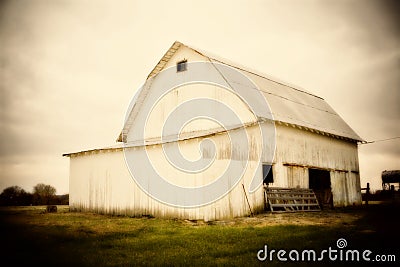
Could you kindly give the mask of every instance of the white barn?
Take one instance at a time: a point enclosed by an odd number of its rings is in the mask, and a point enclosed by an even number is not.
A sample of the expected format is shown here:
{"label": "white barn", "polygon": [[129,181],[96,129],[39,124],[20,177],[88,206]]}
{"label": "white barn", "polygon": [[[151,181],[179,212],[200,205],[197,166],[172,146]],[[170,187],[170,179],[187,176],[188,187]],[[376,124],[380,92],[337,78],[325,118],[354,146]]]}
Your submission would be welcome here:
{"label": "white barn", "polygon": [[[242,216],[265,209],[264,188],[258,184],[264,182],[274,187],[315,189],[320,201],[336,206],[361,205],[361,195],[357,143],[363,141],[322,98],[291,85],[270,78],[181,43],[176,41],[169,49],[148,76],[144,85],[135,97],[115,146],[65,154],[70,158],[69,204],[71,210],[138,216],[147,215],[188,219],[212,220]],[[233,109],[243,125],[239,127],[231,121],[226,125],[204,119],[182,125],[178,132],[174,132],[175,128],[163,129],[163,123],[167,121],[176,108],[189,102],[194,105],[193,99],[206,99]],[[247,78],[252,84],[239,95],[236,90],[227,90],[213,83],[192,83],[198,72],[194,63],[205,62],[214,67],[213,75],[228,87],[239,83],[229,72],[221,69],[221,63]],[[200,171],[190,173],[171,167],[171,163],[165,155],[167,147],[179,147],[179,151],[192,162],[208,166]],[[245,99],[255,92],[265,99],[270,115],[262,115],[258,106],[250,110]],[[156,90],[166,83],[162,71],[171,70],[168,77],[180,81],[182,85],[173,87],[163,94]],[[226,174],[226,181],[220,183],[214,193],[210,188],[202,192],[181,191],[182,188],[205,188]],[[203,107],[209,114],[221,118],[224,110],[211,104]],[[170,183],[180,186],[163,190],[163,182],[156,181],[155,175],[160,175]],[[235,141],[238,135],[237,131],[246,131],[246,142]],[[239,178],[235,177],[241,166],[245,166]],[[264,130],[269,133],[266,139],[262,135]],[[210,194],[219,195],[214,200]],[[143,155],[147,157],[146,162],[142,161]],[[215,193],[221,189],[223,194]],[[159,100],[156,95],[163,95]]]}

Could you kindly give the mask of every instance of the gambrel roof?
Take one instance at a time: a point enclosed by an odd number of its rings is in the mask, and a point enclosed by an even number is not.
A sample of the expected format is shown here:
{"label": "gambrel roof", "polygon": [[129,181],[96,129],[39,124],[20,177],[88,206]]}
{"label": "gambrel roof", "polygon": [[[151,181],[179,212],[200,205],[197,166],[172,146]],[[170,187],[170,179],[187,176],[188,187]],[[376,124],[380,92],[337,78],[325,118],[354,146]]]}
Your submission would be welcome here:
{"label": "gambrel roof", "polygon": [[[329,105],[324,99],[296,86],[294,86],[276,79],[241,66],[207,52],[188,46],[176,41],[168,50],[147,77],[147,80],[154,78],[157,74],[163,70],[169,61],[181,47],[186,47],[204,57],[207,61],[224,64],[234,68],[239,71],[253,81],[264,96],[268,103],[272,112],[273,119],[276,123],[290,125],[302,129],[338,138],[347,139],[355,142],[363,140]],[[140,103],[134,103],[122,129],[117,141],[121,142],[126,140],[126,136],[133,122],[135,116],[131,115],[136,112],[140,112]],[[223,77],[229,82],[230,77]],[[142,91],[150,88],[143,87]]]}

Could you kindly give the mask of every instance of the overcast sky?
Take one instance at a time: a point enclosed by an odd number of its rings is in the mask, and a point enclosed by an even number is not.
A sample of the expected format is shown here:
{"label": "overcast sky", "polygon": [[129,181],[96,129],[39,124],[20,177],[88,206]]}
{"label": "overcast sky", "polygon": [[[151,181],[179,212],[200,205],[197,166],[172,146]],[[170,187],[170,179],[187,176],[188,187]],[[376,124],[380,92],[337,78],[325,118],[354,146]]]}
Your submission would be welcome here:
{"label": "overcast sky", "polygon": [[[60,195],[69,192],[69,160],[61,154],[112,145],[118,137],[129,102],[148,74],[175,40],[187,43],[301,87],[325,99],[360,136],[368,141],[400,136],[400,18],[400,2],[380,0],[372,1],[232,1],[116,1],[48,0],[0,1],[0,184],[0,189],[17,184],[29,192],[38,183],[52,184]],[[380,188],[382,170],[400,169],[400,138],[394,140],[359,146],[360,171],[362,187],[369,181],[376,190]]]}

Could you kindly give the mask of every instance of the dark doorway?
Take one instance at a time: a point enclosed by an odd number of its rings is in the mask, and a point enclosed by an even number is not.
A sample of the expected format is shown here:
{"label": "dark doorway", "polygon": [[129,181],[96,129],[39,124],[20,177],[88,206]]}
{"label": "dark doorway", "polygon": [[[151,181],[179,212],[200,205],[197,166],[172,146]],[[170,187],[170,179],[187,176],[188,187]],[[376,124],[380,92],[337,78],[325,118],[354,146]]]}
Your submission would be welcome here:
{"label": "dark doorway", "polygon": [[309,169],[309,188],[313,190],[316,195],[316,196],[321,207],[321,208],[332,207],[333,207],[333,203],[331,187],[330,176],[330,172],[326,170],[316,169]]}

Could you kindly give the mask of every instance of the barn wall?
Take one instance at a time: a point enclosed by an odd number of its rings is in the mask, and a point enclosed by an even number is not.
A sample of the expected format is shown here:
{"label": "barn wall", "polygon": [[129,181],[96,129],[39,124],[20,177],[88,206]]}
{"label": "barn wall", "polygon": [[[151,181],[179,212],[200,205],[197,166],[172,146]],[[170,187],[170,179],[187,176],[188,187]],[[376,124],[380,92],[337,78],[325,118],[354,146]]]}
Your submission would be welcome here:
{"label": "barn wall", "polygon": [[357,144],[344,140],[303,130],[293,126],[276,123],[276,131],[277,145],[274,162],[274,175],[275,181],[273,186],[290,187],[299,187],[308,188],[308,168],[318,168],[330,171],[331,184],[334,206],[344,206],[356,204],[361,204],[361,198]]}
{"label": "barn wall", "polygon": [[[251,213],[242,186],[244,184],[251,208],[254,213],[264,209],[264,198],[262,186],[252,193],[248,191],[251,181],[254,175],[261,178],[261,170],[258,165],[258,160],[255,155],[248,162],[243,160],[243,165],[248,164],[244,176],[234,188],[226,195],[215,202],[208,205],[196,208],[181,208],[169,206],[151,198],[139,188],[131,177],[125,163],[124,155],[122,150],[114,150],[106,152],[98,151],[73,155],[70,161],[70,207],[74,210],[83,210],[114,214],[124,214],[135,216],[148,215],[187,219],[196,219],[211,220],[244,216]],[[240,144],[236,144],[231,152],[227,154],[225,149],[229,140],[225,134],[220,134],[209,137],[217,146],[216,157],[213,167],[203,173],[197,174],[192,177],[185,177],[185,175],[177,175],[176,171],[163,161],[161,145],[147,146],[148,152],[159,172],[165,175],[166,179],[176,184],[184,186],[197,186],[207,184],[222,171],[227,171],[222,167],[228,165],[230,155],[237,161],[242,161],[244,156],[241,152]],[[183,152],[192,157],[199,145],[202,139],[197,138],[191,140],[181,141],[180,146]],[[258,150],[257,144],[251,144],[253,153]],[[228,169],[228,175],[234,177],[237,173],[229,173]],[[144,176],[147,170],[140,170]],[[140,163],[136,166],[140,169]],[[253,130],[249,129],[251,135]],[[207,155],[206,151],[202,152]]]}
{"label": "barn wall", "polygon": [[[223,126],[230,127],[238,126],[237,119],[243,124],[247,124],[258,121],[243,100],[231,91],[215,85],[205,84],[189,84],[171,90],[160,98],[158,96],[158,92],[150,90],[148,94],[141,104],[141,111],[145,110],[149,110],[148,114],[145,112],[139,112],[128,133],[127,138],[127,142],[132,142],[143,139],[138,137],[138,132],[144,132],[144,139],[154,140],[159,139],[162,134],[164,139],[170,136],[175,136],[178,130],[180,134],[197,135],[204,131],[213,132],[223,130],[220,125],[214,121],[207,119],[197,119],[192,121],[181,128],[180,124],[178,129],[162,129],[168,118],[185,115],[179,112],[174,113],[182,105],[186,104],[195,99],[211,99],[216,100],[207,107],[208,116],[214,119],[220,118],[220,114],[226,114],[223,109],[227,108],[232,111],[229,115],[224,117],[220,122]],[[181,74],[186,76],[186,73]]]}
{"label": "barn wall", "polygon": [[[233,114],[244,124],[256,121],[255,117],[241,99],[237,95],[230,91],[214,85],[200,84],[189,84],[172,90],[161,98],[155,105],[147,99],[152,99],[152,95],[145,99],[142,105],[147,106],[153,106],[149,114],[138,114],[138,116],[143,116],[147,120],[144,124],[138,123],[139,119],[133,124],[131,129],[128,134],[127,139],[128,142],[135,141],[136,137],[138,131],[144,131],[145,139],[159,139],[164,130],[164,138],[170,136],[175,136],[177,131],[180,131],[180,134],[187,134],[198,133],[207,129],[213,132],[211,129],[221,128],[221,126],[215,122],[207,119],[200,119],[194,120],[187,124],[181,129],[171,129],[171,131],[163,129],[164,124],[170,116],[174,117],[171,113],[181,105],[186,103],[191,100],[200,98],[207,99],[213,99],[216,101],[208,107],[211,118],[218,118],[218,115],[221,114],[221,108],[225,107],[229,107]],[[224,122],[220,122],[225,126],[232,126],[238,124],[233,120],[237,118],[232,116],[232,118],[226,117]],[[223,103],[223,106],[216,103]],[[151,95],[153,92],[149,92]]]}
{"label": "barn wall", "polygon": [[[112,214],[124,214],[134,216],[149,215],[178,218],[212,220],[248,215],[250,211],[242,187],[243,182],[253,212],[263,210],[264,204],[263,192],[261,187],[253,193],[247,192],[253,176],[261,177],[262,173],[257,156],[260,151],[257,127],[247,127],[252,154],[244,178],[225,196],[214,203],[196,208],[177,208],[159,202],[149,197],[139,188],[131,177],[126,165],[123,150],[116,150],[88,152],[72,155],[70,161],[70,208],[77,210],[87,210]],[[276,130],[277,146],[273,164],[274,182],[271,186],[294,187],[308,188],[308,167],[315,167],[330,170],[334,206],[343,206],[361,203],[360,182],[358,172],[358,161],[356,144],[277,124]],[[240,144],[234,144],[235,149],[229,150],[229,139],[225,133],[207,137],[216,144],[216,159],[213,164],[214,168],[190,178],[178,175],[175,170],[164,167],[159,169],[171,182],[185,186],[197,186],[208,183],[226,166],[231,158],[237,161],[247,162]],[[195,157],[202,138],[196,138],[180,142],[181,151],[188,157]],[[167,166],[161,157],[157,156],[162,153],[160,144],[147,147],[149,154],[156,166]],[[206,157],[211,155],[204,146],[202,153]],[[262,157],[261,162],[267,160]]]}

